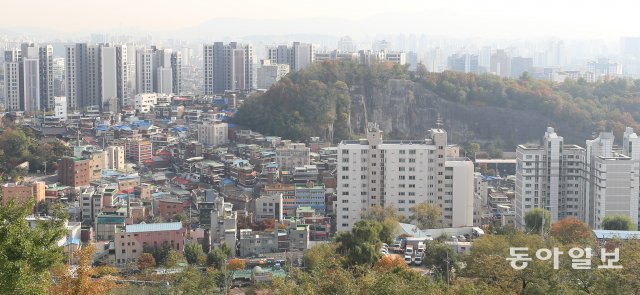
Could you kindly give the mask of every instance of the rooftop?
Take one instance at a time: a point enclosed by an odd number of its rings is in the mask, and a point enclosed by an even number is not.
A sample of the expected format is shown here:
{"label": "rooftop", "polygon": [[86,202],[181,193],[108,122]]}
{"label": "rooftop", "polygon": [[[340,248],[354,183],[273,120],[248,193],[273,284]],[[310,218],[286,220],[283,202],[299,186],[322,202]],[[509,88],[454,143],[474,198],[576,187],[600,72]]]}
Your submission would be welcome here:
{"label": "rooftop", "polygon": [[597,239],[610,239],[617,238],[625,240],[630,239],[640,239],[640,231],[631,231],[611,230],[592,230],[593,233]]}
{"label": "rooftop", "polygon": [[135,224],[126,226],[126,232],[131,233],[149,232],[166,231],[176,231],[182,229],[182,222],[173,222],[171,223],[164,223],[142,224]]}

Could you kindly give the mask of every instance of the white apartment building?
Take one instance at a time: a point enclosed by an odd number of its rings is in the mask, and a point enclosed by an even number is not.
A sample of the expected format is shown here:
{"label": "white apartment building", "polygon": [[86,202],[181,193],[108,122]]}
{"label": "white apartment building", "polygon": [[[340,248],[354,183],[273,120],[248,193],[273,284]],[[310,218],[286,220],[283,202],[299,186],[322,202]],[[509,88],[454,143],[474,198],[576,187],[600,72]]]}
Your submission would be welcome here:
{"label": "white apartment building", "polygon": [[225,44],[222,42],[216,42],[213,44],[204,44],[203,49],[204,89],[205,95],[217,94],[224,93],[224,91],[239,91],[255,89],[257,86],[257,70],[256,72],[257,60],[255,50],[252,44],[243,45],[236,42],[232,42]]}
{"label": "white apartment building", "polygon": [[65,48],[65,92],[67,99],[68,109],[73,110],[78,110],[86,107],[84,101],[88,96],[88,85],[87,44],[78,43],[73,45],[67,46]]}
{"label": "white apartment building", "polygon": [[148,48],[137,50],[135,63],[136,65],[136,81],[137,93],[147,93],[154,92],[154,70],[156,66],[154,55],[154,50]]}
{"label": "white apartment building", "polygon": [[22,58],[20,50],[12,50],[10,51],[5,51],[4,64],[4,92],[5,106],[7,111],[18,111],[22,110],[23,99],[20,79],[21,81],[21,70],[20,61]]}
{"label": "white apartment building", "polygon": [[534,208],[542,208],[549,211],[553,222],[565,217],[571,216],[580,219],[584,219],[585,206],[584,175],[584,166],[585,150],[579,146],[563,144],[563,138],[557,135],[554,129],[549,127],[544,135],[541,146],[528,144],[518,146],[516,152],[516,170],[515,203],[516,226],[524,226],[524,217],[526,212]]}
{"label": "white apartment building", "polygon": [[447,158],[445,164],[444,197],[444,205],[442,214],[445,220],[451,220],[451,227],[469,226],[474,224],[473,220],[474,212],[474,163],[464,158]]}
{"label": "white apartment building", "polygon": [[277,221],[282,221],[283,217],[283,193],[268,195],[264,195],[256,199],[255,200],[255,218],[254,216],[256,222],[269,219],[274,219]]}
{"label": "white apartment building", "polygon": [[[225,202],[223,197],[217,197],[214,201],[215,207],[211,214],[211,227],[210,225],[211,243],[211,247],[219,247],[224,243],[231,249],[236,249],[236,244],[237,238],[236,238],[238,218],[236,211],[233,211],[233,204]],[[235,257],[235,251],[232,251],[231,256]]]}
{"label": "white apartment building", "polygon": [[[637,173],[640,171],[640,139],[634,131],[633,128],[626,127],[623,137],[623,149],[622,153],[627,156],[631,157],[634,163],[633,171]],[[635,186],[640,190],[640,176],[638,182]],[[640,197],[638,206],[640,209]],[[640,224],[640,217],[639,215],[639,222]],[[640,215],[640,211],[638,214]]]}
{"label": "white apartment building", "polygon": [[640,164],[638,160],[640,152],[636,147],[640,145],[640,140],[631,127],[625,129],[621,151],[614,146],[614,135],[610,132],[601,132],[597,138],[586,141],[586,149],[571,145],[562,145],[562,137],[558,136],[553,129],[549,127],[541,145],[520,145],[517,149],[516,188],[516,223],[520,226],[524,226],[524,216],[529,209],[542,208],[551,212],[552,222],[567,217],[574,217],[584,221],[596,229],[600,228],[602,219],[607,216],[621,215],[628,216],[637,224],[640,205]]}
{"label": "white apartment building", "polygon": [[342,141],[338,147],[337,186],[337,200],[336,205],[337,231],[348,231],[373,206],[392,206],[405,216],[410,216],[410,208],[420,203],[431,204],[442,209],[442,218],[439,222],[444,226],[471,226],[473,222],[473,206],[474,184],[473,164],[467,158],[446,158],[447,136],[446,131],[439,129],[431,129],[429,138],[422,140],[383,140],[383,135],[374,124],[369,124],[367,132],[367,139]]}
{"label": "white apartment building", "polygon": [[28,46],[22,53],[22,59],[23,66],[22,70],[23,76],[23,94],[22,94],[24,102],[23,110],[28,113],[35,113],[41,109],[40,92],[40,74],[39,55],[38,48],[34,46]]}
{"label": "white apartment building", "polygon": [[54,97],[54,116],[62,120],[66,120],[67,118],[67,99],[64,95],[60,97]]}
{"label": "white apartment building", "polygon": [[198,141],[204,145],[215,146],[223,145],[228,143],[228,124],[220,122],[210,123],[200,124],[196,126]]}
{"label": "white apartment building", "polygon": [[141,113],[149,113],[153,107],[157,104],[157,94],[155,93],[142,93],[136,95],[134,101],[134,106],[135,110]]}
{"label": "white apartment building", "polygon": [[38,48],[39,68],[39,75],[40,97],[41,105],[43,109],[52,110],[54,107],[54,94],[53,53],[53,45],[43,45]]}
{"label": "white apartment building", "polygon": [[630,157],[620,154],[615,153],[611,156],[598,156],[593,159],[594,177],[591,185],[594,208],[589,213],[592,222],[591,226],[596,229],[600,229],[602,220],[606,216],[624,215],[630,217],[634,224],[638,224],[638,188],[639,176],[638,171],[634,170],[637,166],[635,161]]}
{"label": "white apartment building", "polygon": [[290,143],[276,149],[276,155],[275,160],[278,167],[281,171],[293,171],[297,167],[305,166],[310,164],[310,148],[303,143]]}
{"label": "white apartment building", "polygon": [[125,148],[122,146],[110,146],[105,149],[105,169],[121,171],[126,171],[125,160]]}
{"label": "white apartment building", "polygon": [[270,60],[264,60],[260,68],[257,69],[257,88],[262,89],[267,89],[277,82],[282,78],[288,74],[290,68],[288,64],[271,64]]}

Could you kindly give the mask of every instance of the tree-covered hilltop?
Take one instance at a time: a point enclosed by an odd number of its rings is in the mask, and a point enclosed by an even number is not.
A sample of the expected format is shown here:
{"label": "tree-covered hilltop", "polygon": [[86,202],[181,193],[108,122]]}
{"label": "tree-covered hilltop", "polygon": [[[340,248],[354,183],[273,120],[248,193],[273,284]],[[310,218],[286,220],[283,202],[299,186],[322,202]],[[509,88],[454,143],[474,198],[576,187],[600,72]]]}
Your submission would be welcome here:
{"label": "tree-covered hilltop", "polygon": [[640,80],[618,79],[588,83],[583,79],[577,81],[567,80],[563,83],[556,83],[533,79],[526,72],[518,79],[508,79],[488,74],[480,75],[450,72],[442,73],[429,73],[415,80],[448,101],[480,107],[490,106],[512,110],[528,111],[540,114],[548,118],[549,124],[564,127],[562,131],[570,137],[575,133],[584,134],[578,140],[582,141],[595,131],[613,130],[618,136],[623,133],[625,126],[640,127]]}
{"label": "tree-covered hilltop", "polygon": [[378,122],[389,138],[413,138],[424,136],[440,116],[449,132],[452,143],[469,141],[492,142],[511,148],[519,143],[538,141],[547,126],[555,126],[568,143],[581,144],[596,131],[613,130],[618,136],[626,126],[640,128],[640,80],[618,79],[588,83],[582,80],[557,83],[532,79],[526,73],[517,80],[486,74],[481,75],[451,72],[428,73],[422,67],[415,73],[407,71],[407,67],[386,63],[371,65],[361,65],[351,62],[326,62],[315,64],[284,78],[265,93],[248,98],[235,116],[233,122],[267,134],[302,140],[314,135],[337,141],[364,133],[365,121]]}
{"label": "tree-covered hilltop", "polygon": [[269,89],[266,93],[248,98],[234,117],[232,121],[266,134],[278,135],[291,139],[302,140],[307,139],[311,136],[319,136],[336,141],[349,138],[353,132],[360,132],[351,130],[351,106],[353,98],[352,94],[355,88],[373,89],[381,86],[390,79],[409,79],[406,67],[384,64],[365,66],[353,63],[325,62],[312,65],[306,69],[285,77]]}

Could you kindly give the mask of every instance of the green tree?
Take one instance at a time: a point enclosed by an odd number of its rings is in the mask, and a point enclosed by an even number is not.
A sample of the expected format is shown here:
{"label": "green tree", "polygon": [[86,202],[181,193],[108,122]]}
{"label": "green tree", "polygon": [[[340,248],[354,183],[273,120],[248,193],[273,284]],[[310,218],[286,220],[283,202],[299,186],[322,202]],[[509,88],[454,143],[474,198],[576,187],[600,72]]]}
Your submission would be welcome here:
{"label": "green tree", "polygon": [[305,267],[310,271],[321,269],[330,268],[340,267],[343,257],[337,254],[337,245],[334,243],[329,243],[327,244],[321,244],[317,245],[306,251],[303,257],[303,262]]}
{"label": "green tree", "polygon": [[438,276],[445,279],[445,281],[449,281],[454,271],[458,269],[459,260],[459,255],[449,246],[443,243],[435,242],[429,242],[425,244],[424,260],[423,262],[426,267],[430,269]]}
{"label": "green tree", "polygon": [[615,215],[613,216],[605,216],[602,221],[602,228],[606,230],[620,230],[625,231],[634,230],[636,227],[628,216],[620,215]]}
{"label": "green tree", "polygon": [[203,265],[206,260],[206,256],[203,250],[201,245],[195,241],[191,241],[193,242],[186,244],[185,248],[184,249],[184,254],[185,258],[190,265]]}
{"label": "green tree", "polygon": [[[525,222],[526,228],[528,232],[539,233],[541,232],[542,225],[544,224],[544,232],[548,232],[551,224],[551,220],[550,213],[543,209],[539,208],[535,208],[525,213]],[[544,220],[542,219],[544,215]]]}
{"label": "green tree", "polygon": [[218,284],[219,280],[218,276],[221,276],[221,272],[217,270],[209,268],[204,272],[194,267],[188,267],[176,275],[172,291],[179,294],[191,294],[195,295],[204,294],[212,294],[218,292],[221,286]]}
{"label": "green tree", "polygon": [[222,246],[214,248],[207,254],[207,258],[206,260],[207,266],[209,266],[213,267],[217,269],[222,269],[225,260],[229,257],[231,253],[231,249],[230,249],[225,245],[227,244],[222,244]]}
{"label": "green tree", "polygon": [[182,262],[183,258],[182,254],[172,249],[170,249],[167,253],[166,258],[164,264],[167,268],[173,268],[177,267],[180,262]]}
{"label": "green tree", "polygon": [[411,213],[409,219],[413,222],[415,222],[418,228],[423,229],[436,228],[441,217],[441,213],[440,209],[432,205],[425,203],[419,203],[408,209]]}
{"label": "green tree", "polygon": [[37,221],[35,228],[30,228],[26,218],[30,214],[33,207],[33,201],[23,205],[15,205],[12,201],[4,205],[0,206],[0,290],[5,294],[46,294],[51,281],[49,272],[53,266],[63,262],[63,249],[56,243],[65,236],[66,232],[64,225],[67,216],[59,208],[53,212],[51,219]]}
{"label": "green tree", "polygon": [[355,224],[351,232],[341,232],[336,236],[335,240],[338,245],[336,251],[345,257],[345,265],[349,266],[360,265],[374,265],[380,257],[379,250],[381,246],[380,238],[380,231],[382,230],[382,226],[378,222],[371,220],[361,220]]}

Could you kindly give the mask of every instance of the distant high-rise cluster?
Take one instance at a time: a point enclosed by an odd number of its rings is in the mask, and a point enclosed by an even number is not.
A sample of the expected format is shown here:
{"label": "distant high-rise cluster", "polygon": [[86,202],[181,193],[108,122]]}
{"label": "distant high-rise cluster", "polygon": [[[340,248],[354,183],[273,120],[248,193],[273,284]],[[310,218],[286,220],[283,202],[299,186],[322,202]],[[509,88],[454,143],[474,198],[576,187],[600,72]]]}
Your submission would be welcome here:
{"label": "distant high-rise cluster", "polygon": [[256,89],[256,68],[257,60],[253,46],[249,44],[245,45],[236,42],[232,42],[226,45],[222,42],[216,42],[213,44],[205,44],[203,48],[204,76],[204,94],[206,95],[222,93],[226,91],[239,91]]}
{"label": "distant high-rise cluster", "polygon": [[51,45],[38,46],[32,43],[23,43],[19,49],[5,51],[4,60],[4,71],[5,75],[4,88],[5,106],[8,111],[25,111],[31,113],[35,112],[41,109],[52,109],[54,104],[53,75],[53,50]]}
{"label": "distant high-rise cluster", "polygon": [[159,49],[154,46],[148,48],[138,49],[136,53],[135,64],[136,62],[136,93],[161,93],[168,94],[172,93],[180,95],[182,86],[181,79],[182,56],[180,52],[175,52],[170,49]]}
{"label": "distant high-rise cluster", "polygon": [[126,45],[113,45],[109,44],[89,45],[85,43],[78,43],[65,47],[65,84],[67,103],[70,110],[79,110],[90,108],[116,110],[123,107],[129,94],[130,78],[128,67],[128,49]]}

